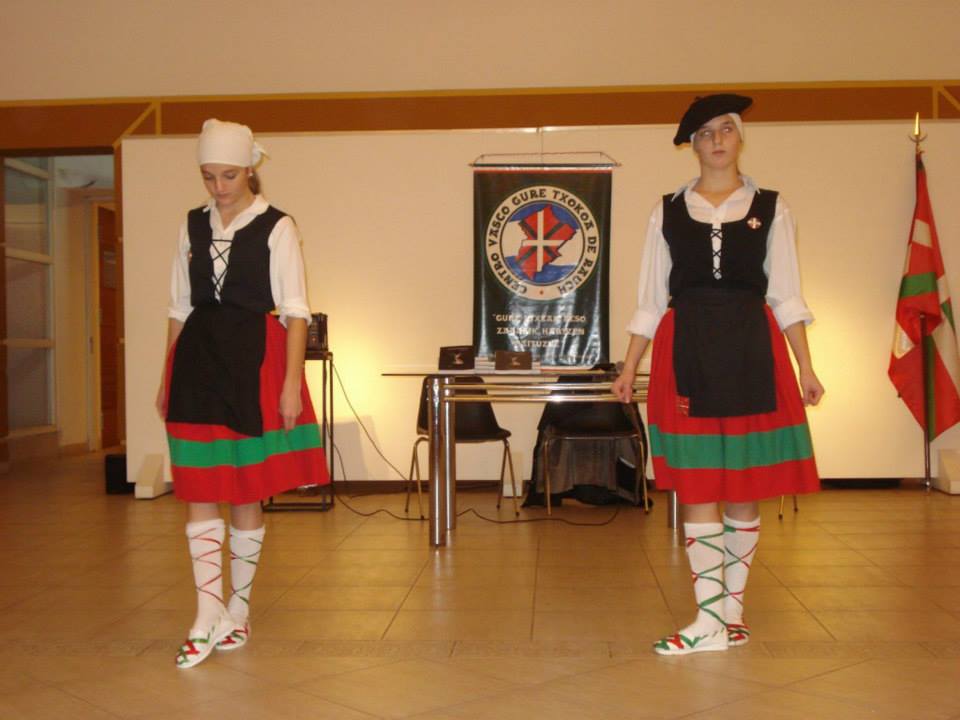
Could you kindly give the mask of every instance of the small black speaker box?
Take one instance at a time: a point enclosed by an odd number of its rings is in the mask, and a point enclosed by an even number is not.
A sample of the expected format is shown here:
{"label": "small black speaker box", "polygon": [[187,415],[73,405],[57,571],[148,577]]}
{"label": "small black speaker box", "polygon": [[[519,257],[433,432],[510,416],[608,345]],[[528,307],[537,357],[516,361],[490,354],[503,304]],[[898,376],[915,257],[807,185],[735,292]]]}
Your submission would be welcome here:
{"label": "small black speaker box", "polygon": [[126,454],[107,454],[104,459],[105,463],[105,489],[107,494],[128,494],[134,492],[134,483],[127,483],[126,460]]}

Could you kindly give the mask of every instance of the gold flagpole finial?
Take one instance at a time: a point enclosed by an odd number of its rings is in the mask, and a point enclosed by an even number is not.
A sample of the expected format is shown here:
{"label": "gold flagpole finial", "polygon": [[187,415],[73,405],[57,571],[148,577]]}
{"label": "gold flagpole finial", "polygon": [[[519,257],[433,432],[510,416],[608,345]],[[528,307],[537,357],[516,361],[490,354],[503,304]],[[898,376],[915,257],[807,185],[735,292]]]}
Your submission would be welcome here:
{"label": "gold flagpole finial", "polygon": [[920,152],[920,143],[926,139],[927,135],[921,132],[920,127],[920,113],[916,112],[913,132],[908,136],[911,141],[915,143],[917,152]]}

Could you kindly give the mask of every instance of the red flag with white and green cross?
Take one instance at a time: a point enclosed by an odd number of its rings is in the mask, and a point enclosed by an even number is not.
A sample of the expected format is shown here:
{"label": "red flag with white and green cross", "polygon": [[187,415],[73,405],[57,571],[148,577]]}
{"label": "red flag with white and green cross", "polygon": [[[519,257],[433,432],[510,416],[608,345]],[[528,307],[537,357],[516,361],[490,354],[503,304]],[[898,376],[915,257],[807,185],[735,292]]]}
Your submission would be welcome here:
{"label": "red flag with white and green cross", "polygon": [[927,187],[926,173],[919,151],[916,157],[916,203],[896,310],[896,321],[893,345],[888,374],[901,397],[930,440],[960,421],[960,366],[955,323],[936,229]]}

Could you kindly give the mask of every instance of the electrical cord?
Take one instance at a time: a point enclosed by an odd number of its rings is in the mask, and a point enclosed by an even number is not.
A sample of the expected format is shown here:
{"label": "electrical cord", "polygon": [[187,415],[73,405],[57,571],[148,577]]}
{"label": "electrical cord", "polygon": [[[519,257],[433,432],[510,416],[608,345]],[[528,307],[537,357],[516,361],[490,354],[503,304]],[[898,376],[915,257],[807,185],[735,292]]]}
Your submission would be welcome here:
{"label": "electrical cord", "polygon": [[[523,524],[542,522],[552,522],[581,527],[598,527],[611,524],[619,515],[620,507],[616,508],[610,517],[597,523],[579,522],[552,516],[502,520],[485,516],[474,508],[470,507],[457,513],[457,518],[471,513],[483,521],[500,525]],[[406,477],[383,453],[364,424],[350,399],[337,367],[333,365],[333,371],[344,398],[353,416],[373,448],[384,461],[402,480],[407,481]],[[361,511],[351,506],[336,490],[336,485],[331,477],[331,491],[335,499],[351,512],[362,517],[371,517],[382,513],[397,520],[407,522],[426,522],[426,517],[415,518],[401,516],[386,508],[379,508],[370,512]],[[332,443],[334,451],[339,459],[344,482],[348,482],[346,468],[342,454],[336,443]]]}

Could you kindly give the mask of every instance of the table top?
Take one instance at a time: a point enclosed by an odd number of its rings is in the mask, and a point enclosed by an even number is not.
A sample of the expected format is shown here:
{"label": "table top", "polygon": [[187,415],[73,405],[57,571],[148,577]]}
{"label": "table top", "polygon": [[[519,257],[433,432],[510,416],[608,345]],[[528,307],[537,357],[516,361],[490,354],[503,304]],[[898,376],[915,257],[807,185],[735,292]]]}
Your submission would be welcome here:
{"label": "table top", "polygon": [[[617,371],[596,370],[589,368],[584,368],[565,366],[540,367],[529,370],[498,370],[488,367],[484,367],[465,370],[441,370],[433,366],[425,365],[411,365],[407,366],[391,366],[381,372],[382,377],[420,377],[436,375],[444,376],[521,378],[527,380],[544,379],[560,377],[606,377],[613,381],[617,376]],[[638,378],[650,376],[648,371],[642,371],[637,373]]]}

